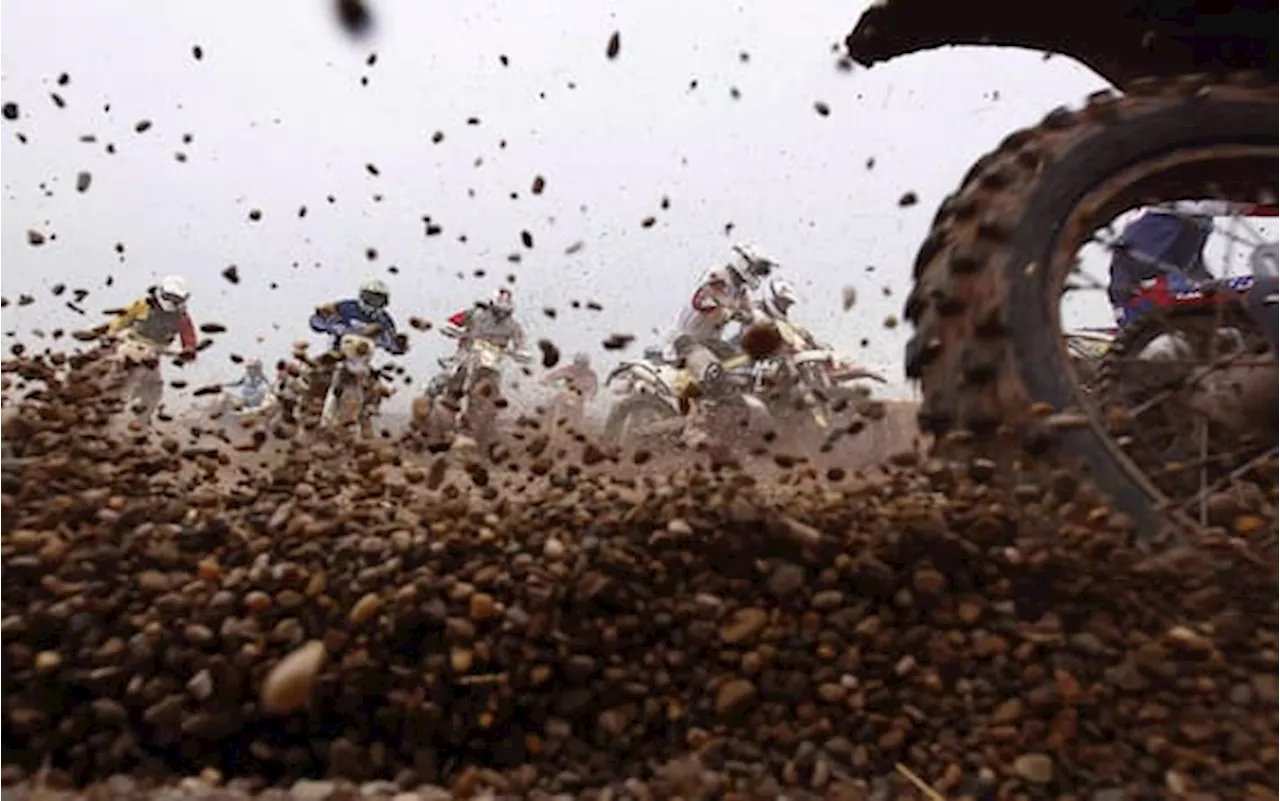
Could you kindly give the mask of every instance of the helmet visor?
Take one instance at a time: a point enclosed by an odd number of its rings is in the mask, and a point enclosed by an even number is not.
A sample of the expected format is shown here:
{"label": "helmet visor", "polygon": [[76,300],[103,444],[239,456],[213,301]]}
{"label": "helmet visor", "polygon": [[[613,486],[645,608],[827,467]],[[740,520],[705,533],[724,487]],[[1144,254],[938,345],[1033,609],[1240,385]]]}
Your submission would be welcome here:
{"label": "helmet visor", "polygon": [[360,301],[365,305],[375,309],[383,309],[388,305],[389,299],[385,293],[368,290],[362,290],[359,295]]}

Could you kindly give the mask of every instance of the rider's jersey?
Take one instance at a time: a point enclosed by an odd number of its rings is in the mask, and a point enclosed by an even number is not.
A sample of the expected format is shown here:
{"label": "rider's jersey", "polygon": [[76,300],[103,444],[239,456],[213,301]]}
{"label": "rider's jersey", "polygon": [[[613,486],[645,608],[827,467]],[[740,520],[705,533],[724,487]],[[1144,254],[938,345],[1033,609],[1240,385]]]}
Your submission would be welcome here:
{"label": "rider's jersey", "polygon": [[160,307],[152,292],[145,297],[134,302],[108,324],[108,333],[114,335],[126,330],[152,342],[162,349],[172,343],[175,337],[180,337],[184,352],[195,354],[197,340],[194,325],[185,308],[174,311],[168,311]]}
{"label": "rider's jersey", "polygon": [[589,366],[584,367],[571,362],[547,373],[543,376],[542,383],[550,385],[563,380],[571,390],[579,394],[584,400],[589,401],[596,396],[598,389],[598,377],[595,371]]}
{"label": "rider's jersey", "polygon": [[248,407],[256,407],[264,401],[269,390],[269,383],[265,376],[255,377],[246,374],[237,381],[229,385],[227,389],[239,389],[242,398]]}
{"label": "rider's jersey", "polygon": [[1111,280],[1107,287],[1107,295],[1113,307],[1120,308],[1138,288],[1140,283],[1172,270],[1181,272],[1180,281],[1192,284],[1214,279],[1204,262],[1204,246],[1213,232],[1213,217],[1234,214],[1249,216],[1280,216],[1280,207],[1225,201],[1179,201],[1148,208],[1120,234],[1119,244],[1111,258]]}
{"label": "rider's jersey", "polygon": [[748,294],[745,287],[734,289],[719,270],[710,270],[702,279],[678,317],[675,336],[689,336],[697,340],[719,339],[733,316],[733,309],[746,305]]}
{"label": "rider's jersey", "polygon": [[463,330],[464,334],[459,340],[459,349],[465,348],[470,339],[481,339],[503,349],[521,350],[524,343],[524,330],[512,315],[501,317],[496,316],[485,306],[462,310],[449,317],[447,321],[452,325]]}
{"label": "rider's jersey", "polygon": [[1152,279],[1171,269],[1180,271],[1194,281],[1209,281],[1213,278],[1204,264],[1203,249],[1213,230],[1213,217],[1174,213],[1154,209],[1145,212],[1124,229],[1111,261],[1108,295],[1113,306],[1121,306],[1139,287],[1140,282]]}
{"label": "rider's jersey", "polygon": [[383,309],[367,309],[355,299],[346,299],[325,307],[320,307],[310,319],[309,323],[312,330],[318,333],[329,334],[332,338],[331,348],[335,350],[339,348],[342,336],[351,329],[369,325],[380,325],[380,330],[374,338],[376,345],[393,354],[400,354],[404,352],[397,339],[396,325],[390,313]]}

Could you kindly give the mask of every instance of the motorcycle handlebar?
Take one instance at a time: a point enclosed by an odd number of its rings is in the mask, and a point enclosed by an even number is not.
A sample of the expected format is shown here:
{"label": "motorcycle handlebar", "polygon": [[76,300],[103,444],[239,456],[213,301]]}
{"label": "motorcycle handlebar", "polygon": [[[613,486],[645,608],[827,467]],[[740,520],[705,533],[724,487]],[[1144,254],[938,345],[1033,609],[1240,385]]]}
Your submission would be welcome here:
{"label": "motorcycle handlebar", "polygon": [[866,379],[870,379],[882,384],[887,383],[887,379],[881,375],[875,372],[861,368],[854,368],[850,370],[841,371],[840,376],[844,380]]}

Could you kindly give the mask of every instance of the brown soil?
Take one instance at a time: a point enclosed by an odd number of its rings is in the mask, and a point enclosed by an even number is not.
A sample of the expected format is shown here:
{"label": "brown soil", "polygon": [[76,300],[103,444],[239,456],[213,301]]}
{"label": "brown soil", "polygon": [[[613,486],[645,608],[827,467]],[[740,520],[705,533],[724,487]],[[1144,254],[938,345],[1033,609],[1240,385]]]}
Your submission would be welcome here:
{"label": "brown soil", "polygon": [[[136,797],[145,779],[163,784],[151,797],[232,797],[269,786],[296,799],[481,797],[688,798],[893,798],[918,796],[917,780],[950,797],[1065,797],[1113,799],[1208,791],[1227,798],[1275,797],[1277,566],[1247,541],[1209,535],[1195,544],[1130,545],[1123,521],[1061,474],[1048,486],[1000,487],[987,463],[947,464],[912,453],[911,406],[891,403],[885,416],[821,454],[775,441],[760,453],[656,453],[642,463],[585,439],[544,443],[538,428],[513,426],[497,463],[467,452],[415,453],[389,440],[271,439],[251,452],[252,432],[237,432],[230,445],[173,424],[135,441],[106,440],[96,396],[72,379],[7,415],[5,441],[30,462],[4,477],[3,688],[6,797],[58,798],[54,788],[88,783],[98,798]],[[859,472],[887,453],[889,464]]]}

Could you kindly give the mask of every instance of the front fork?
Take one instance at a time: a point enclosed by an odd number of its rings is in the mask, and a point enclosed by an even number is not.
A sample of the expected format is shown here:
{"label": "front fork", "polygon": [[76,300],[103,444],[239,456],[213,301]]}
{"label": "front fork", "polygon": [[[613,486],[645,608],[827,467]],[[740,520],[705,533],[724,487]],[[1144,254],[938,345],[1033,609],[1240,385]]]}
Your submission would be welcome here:
{"label": "front fork", "polygon": [[151,367],[141,364],[126,366],[127,381],[125,398],[128,405],[140,420],[149,420],[157,409],[163,396],[163,380],[158,367]]}
{"label": "front fork", "polygon": [[[371,421],[366,420],[365,408],[368,404],[368,388],[356,386],[361,379],[352,375],[344,368],[339,367],[334,370],[326,395],[321,420],[328,424],[336,423],[344,425],[359,421],[363,431],[371,427]],[[346,395],[349,391],[364,389],[365,396],[357,400],[359,407],[355,411],[355,420],[347,419],[346,408]]]}

